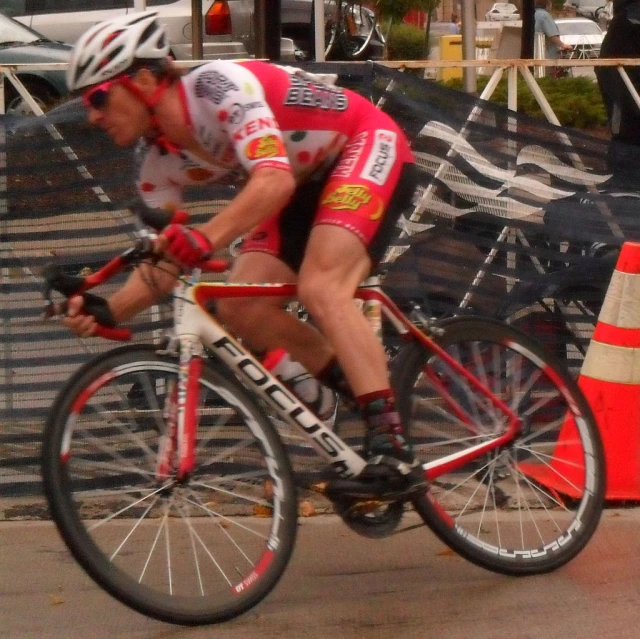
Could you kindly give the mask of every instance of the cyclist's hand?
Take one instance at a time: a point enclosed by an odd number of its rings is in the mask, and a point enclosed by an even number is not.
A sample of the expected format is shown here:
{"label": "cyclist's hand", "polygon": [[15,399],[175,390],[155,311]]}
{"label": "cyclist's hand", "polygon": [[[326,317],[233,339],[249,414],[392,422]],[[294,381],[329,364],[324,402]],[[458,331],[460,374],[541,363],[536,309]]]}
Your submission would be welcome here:
{"label": "cyclist's hand", "polygon": [[82,296],[72,296],[67,303],[66,314],[63,320],[63,324],[79,337],[84,338],[94,336],[98,328],[98,324],[94,315],[88,315],[83,312],[84,308],[84,300]]}
{"label": "cyclist's hand", "polygon": [[72,296],[66,304],[64,324],[80,337],[88,337],[98,334],[111,339],[127,339],[119,328],[121,334],[110,329],[117,329],[116,322],[108,303],[104,298],[86,292],[82,296]]}
{"label": "cyclist's hand", "polygon": [[159,239],[157,248],[182,265],[191,268],[196,266],[201,262],[210,258],[214,252],[213,247],[208,238],[198,231],[180,224],[170,224]]}

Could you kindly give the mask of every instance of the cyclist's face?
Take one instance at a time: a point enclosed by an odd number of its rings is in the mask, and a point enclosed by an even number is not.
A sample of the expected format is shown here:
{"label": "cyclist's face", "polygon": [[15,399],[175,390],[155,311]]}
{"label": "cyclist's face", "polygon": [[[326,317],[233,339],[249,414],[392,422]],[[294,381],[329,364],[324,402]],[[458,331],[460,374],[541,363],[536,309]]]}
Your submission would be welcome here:
{"label": "cyclist's face", "polygon": [[104,83],[87,91],[82,98],[88,109],[88,119],[90,123],[104,130],[118,146],[131,146],[142,136],[146,134],[150,125],[147,107],[120,82],[117,80]]}

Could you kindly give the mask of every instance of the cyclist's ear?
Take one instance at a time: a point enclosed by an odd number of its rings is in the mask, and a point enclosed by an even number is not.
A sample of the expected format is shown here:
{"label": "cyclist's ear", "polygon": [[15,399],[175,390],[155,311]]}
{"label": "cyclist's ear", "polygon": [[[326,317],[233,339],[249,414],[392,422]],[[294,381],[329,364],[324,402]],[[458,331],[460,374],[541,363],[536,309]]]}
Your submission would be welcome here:
{"label": "cyclist's ear", "polygon": [[132,82],[146,95],[149,97],[154,93],[158,85],[159,81],[156,75],[149,69],[145,67],[141,67],[131,78]]}

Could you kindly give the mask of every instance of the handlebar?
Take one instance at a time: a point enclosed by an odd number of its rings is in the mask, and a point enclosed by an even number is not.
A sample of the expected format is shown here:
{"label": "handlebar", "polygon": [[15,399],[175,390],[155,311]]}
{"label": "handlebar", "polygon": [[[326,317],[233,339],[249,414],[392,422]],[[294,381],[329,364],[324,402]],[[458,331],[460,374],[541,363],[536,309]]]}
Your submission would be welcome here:
{"label": "handlebar", "polygon": [[[51,294],[54,290],[69,298],[79,295],[84,296],[84,310],[86,315],[94,315],[98,324],[97,335],[114,341],[128,341],[132,335],[131,329],[117,327],[113,324],[103,299],[86,293],[91,289],[104,283],[130,266],[138,264],[147,259],[157,260],[159,256],[154,250],[156,234],[141,231],[136,244],[108,262],[97,271],[85,277],[66,273],[61,266],[50,264],[44,267],[43,274],[45,281],[44,298],[50,302],[44,316],[49,317],[55,314]],[[166,212],[160,209],[152,209],[143,205],[132,205],[131,208],[145,224],[157,230],[161,230],[170,223],[185,223],[189,221],[189,214],[185,211]],[[203,271],[220,273],[230,268],[227,260],[211,259],[202,262],[196,267]],[[67,310],[65,302],[61,308],[63,312]]]}

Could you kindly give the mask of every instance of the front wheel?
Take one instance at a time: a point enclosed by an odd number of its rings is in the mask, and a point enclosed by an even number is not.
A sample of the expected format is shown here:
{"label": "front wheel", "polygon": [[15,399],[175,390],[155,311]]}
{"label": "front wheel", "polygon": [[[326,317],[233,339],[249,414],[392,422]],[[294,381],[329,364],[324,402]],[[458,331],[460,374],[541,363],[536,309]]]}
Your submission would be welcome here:
{"label": "front wheel", "polygon": [[292,552],[296,534],[297,504],[291,469],[281,440],[259,407],[234,378],[206,363],[199,383],[198,424],[194,470],[187,480],[177,481],[166,469],[172,442],[166,420],[175,398],[179,363],[175,358],[160,354],[150,347],[124,347],[103,355],[81,368],[61,391],[45,428],[43,448],[43,474],[45,493],[56,525],[76,560],[103,589],[139,612],[164,621],[188,625],[214,623],[235,617],[258,603],[278,583]]}
{"label": "front wheel", "polygon": [[[558,568],[578,554],[595,532],[603,506],[605,475],[603,451],[594,417],[577,384],[560,364],[537,343],[512,328],[498,322],[474,318],[458,318],[441,323],[442,334],[434,339],[441,347],[509,407],[521,419],[521,433],[507,445],[468,462],[465,466],[442,472],[432,482],[426,495],[415,500],[414,507],[438,537],[462,556],[476,564],[499,573],[514,575],[544,573]],[[443,460],[504,432],[507,419],[459,374],[419,344],[413,342],[398,357],[394,381],[402,417],[409,430],[418,458],[429,467],[436,467]]]}

